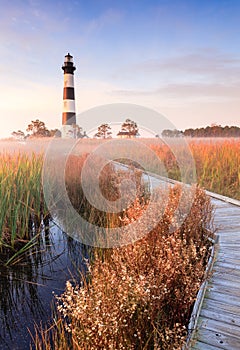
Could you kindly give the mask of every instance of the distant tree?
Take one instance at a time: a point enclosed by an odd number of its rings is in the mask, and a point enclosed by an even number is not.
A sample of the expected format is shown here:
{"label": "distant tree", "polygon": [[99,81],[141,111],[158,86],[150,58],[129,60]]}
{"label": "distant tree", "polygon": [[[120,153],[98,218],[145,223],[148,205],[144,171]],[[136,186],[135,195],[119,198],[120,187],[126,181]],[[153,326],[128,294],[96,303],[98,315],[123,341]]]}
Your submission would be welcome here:
{"label": "distant tree", "polygon": [[43,122],[38,119],[34,120],[36,121],[31,121],[31,122],[28,126],[26,130],[26,131],[31,133],[31,136],[38,137],[48,137],[50,136],[50,132],[49,131],[46,127],[44,122]]}
{"label": "distant tree", "polygon": [[107,139],[113,137],[111,136],[112,134],[111,128],[108,123],[107,125],[105,122],[105,124],[101,124],[98,128],[98,132],[94,135],[94,137],[103,139]]}
{"label": "distant tree", "polygon": [[121,127],[121,132],[119,133],[125,133],[128,137],[132,137],[132,136],[136,137],[139,133],[138,127],[136,122],[135,122],[130,119],[126,119],[124,123],[123,123]]}
{"label": "distant tree", "polygon": [[183,136],[183,132],[179,130],[175,129],[174,130],[168,129],[166,129],[162,131],[162,136],[165,137],[181,137]]}
{"label": "distant tree", "polygon": [[76,139],[83,138],[85,134],[84,135],[83,128],[81,127],[77,124],[72,124],[72,129],[68,131],[69,136]]}
{"label": "distant tree", "polygon": [[61,137],[61,131],[60,130],[56,128],[57,129],[53,129],[49,130],[49,136],[52,137]]}
{"label": "distant tree", "polygon": [[81,138],[89,138],[89,137],[86,132],[87,131],[83,131],[82,135],[81,133]]}
{"label": "distant tree", "polygon": [[79,139],[82,138],[88,138],[88,137],[85,130],[84,132],[82,127],[81,127],[77,124],[71,124],[72,128],[68,131],[68,136],[71,138]]}
{"label": "distant tree", "polygon": [[75,138],[83,138],[84,133],[83,132],[83,128],[78,125],[79,124],[75,124],[73,125],[74,133]]}
{"label": "distant tree", "polygon": [[18,131],[14,131],[12,132],[12,136],[18,140],[24,140],[26,136],[25,135],[23,131],[19,130]]}
{"label": "distant tree", "polygon": [[194,129],[190,128],[188,130],[187,128],[184,132],[184,136],[189,137],[193,137],[194,135]]}

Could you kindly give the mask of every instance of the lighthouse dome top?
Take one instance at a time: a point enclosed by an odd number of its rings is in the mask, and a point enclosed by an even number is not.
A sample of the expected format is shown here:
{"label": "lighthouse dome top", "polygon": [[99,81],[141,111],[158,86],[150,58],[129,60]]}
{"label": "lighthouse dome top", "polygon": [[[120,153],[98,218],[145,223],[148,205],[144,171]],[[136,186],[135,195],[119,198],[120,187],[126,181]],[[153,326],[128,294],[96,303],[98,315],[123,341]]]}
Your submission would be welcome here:
{"label": "lighthouse dome top", "polygon": [[73,74],[76,68],[74,67],[73,60],[73,56],[68,53],[65,57],[64,63],[62,67],[63,70],[65,74]]}
{"label": "lighthouse dome top", "polygon": [[73,57],[72,54],[71,56],[69,52],[66,56],[65,54],[65,62],[73,62]]}

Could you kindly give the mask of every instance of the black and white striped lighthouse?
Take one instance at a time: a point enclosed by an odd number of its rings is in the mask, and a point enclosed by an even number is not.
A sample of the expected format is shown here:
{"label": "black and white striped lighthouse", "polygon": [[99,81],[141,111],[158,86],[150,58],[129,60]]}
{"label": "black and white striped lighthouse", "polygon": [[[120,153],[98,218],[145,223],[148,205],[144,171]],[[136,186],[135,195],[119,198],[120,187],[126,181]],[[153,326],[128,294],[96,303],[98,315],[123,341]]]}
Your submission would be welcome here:
{"label": "black and white striped lighthouse", "polygon": [[64,72],[64,79],[63,98],[63,102],[62,125],[62,137],[74,137],[74,132],[73,127],[76,123],[75,99],[74,86],[74,72],[76,68],[75,67],[73,63],[73,56],[72,56],[68,53],[65,57],[64,64],[62,68]]}

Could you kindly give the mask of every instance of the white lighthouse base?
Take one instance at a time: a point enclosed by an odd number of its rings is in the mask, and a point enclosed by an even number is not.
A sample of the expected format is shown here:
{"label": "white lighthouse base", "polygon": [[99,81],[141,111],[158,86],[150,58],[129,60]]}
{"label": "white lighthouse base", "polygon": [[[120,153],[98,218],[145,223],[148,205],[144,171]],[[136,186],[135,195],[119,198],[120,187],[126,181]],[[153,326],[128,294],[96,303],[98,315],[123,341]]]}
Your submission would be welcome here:
{"label": "white lighthouse base", "polygon": [[74,128],[70,125],[62,125],[62,131],[61,129],[62,137],[62,138],[66,138],[64,139],[69,138],[67,139],[71,138],[75,138],[75,132]]}

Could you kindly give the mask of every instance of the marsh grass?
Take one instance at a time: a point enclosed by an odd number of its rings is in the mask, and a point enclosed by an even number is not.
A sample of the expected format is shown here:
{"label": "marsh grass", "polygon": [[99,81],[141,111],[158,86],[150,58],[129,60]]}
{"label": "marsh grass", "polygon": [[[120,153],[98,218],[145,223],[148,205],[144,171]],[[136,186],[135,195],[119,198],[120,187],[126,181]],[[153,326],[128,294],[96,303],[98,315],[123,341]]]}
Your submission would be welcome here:
{"label": "marsh grass", "polygon": [[[224,195],[236,199],[240,199],[240,139],[213,139],[204,139],[188,140],[188,144],[189,148],[192,153],[195,163],[198,184],[202,187],[210,191]],[[151,140],[148,140],[148,143],[152,149],[164,163],[169,177],[170,178],[181,181],[181,178],[176,160],[172,152],[165,146],[160,145],[156,142],[151,144]],[[178,140],[174,141],[181,152],[181,143],[178,147]]]}
{"label": "marsh grass", "polygon": [[[186,138],[184,142],[180,140],[171,138],[166,140],[168,144],[162,140],[144,139],[140,140],[154,151],[164,166],[166,174],[169,178],[176,180],[185,182],[186,177],[188,183],[191,178],[192,165],[196,167],[196,180],[190,183],[196,182],[199,186],[210,191],[224,195],[231,198],[240,199],[240,138],[204,138],[188,139]],[[150,165],[148,169],[159,174],[159,168],[154,159],[145,159],[143,154],[143,162]],[[188,159],[192,153],[194,163],[188,165]],[[182,169],[180,164],[184,164]]]}
{"label": "marsh grass", "polygon": [[43,157],[34,153],[30,156],[19,154],[2,154],[0,157],[0,241],[0,251],[1,255],[8,254],[10,250],[12,254],[22,251],[29,248],[34,242],[34,236],[40,231],[42,221],[47,219],[48,213],[47,209],[44,203],[41,180],[42,165]]}
{"label": "marsh grass", "polygon": [[213,192],[217,193],[240,200],[240,139],[224,140],[221,142],[214,142],[212,139],[208,142],[191,142],[190,145],[196,164],[198,181],[201,186]]}

